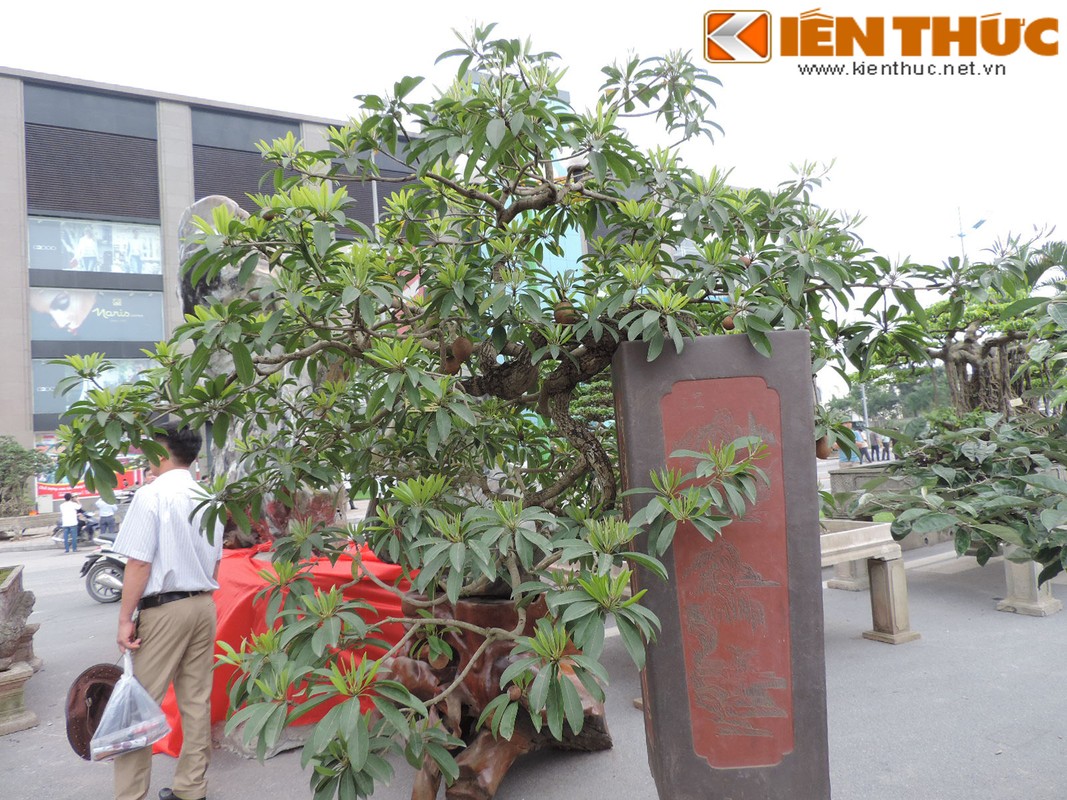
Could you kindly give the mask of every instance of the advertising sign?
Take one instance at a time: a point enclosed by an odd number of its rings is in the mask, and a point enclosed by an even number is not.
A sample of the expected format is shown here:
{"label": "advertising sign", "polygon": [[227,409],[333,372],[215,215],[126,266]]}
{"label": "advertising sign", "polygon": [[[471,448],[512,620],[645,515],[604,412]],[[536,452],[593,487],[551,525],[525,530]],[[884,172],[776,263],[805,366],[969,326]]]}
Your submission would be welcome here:
{"label": "advertising sign", "polygon": [[163,295],[157,292],[127,292],[108,290],[78,289],[63,289],[48,287],[32,287],[30,291],[31,321],[31,340],[36,341],[158,341],[164,337],[163,312]]}
{"label": "advertising sign", "polygon": [[29,236],[29,264],[31,269],[66,270],[161,275],[160,226],[139,224],[35,217],[30,217],[28,222]]}

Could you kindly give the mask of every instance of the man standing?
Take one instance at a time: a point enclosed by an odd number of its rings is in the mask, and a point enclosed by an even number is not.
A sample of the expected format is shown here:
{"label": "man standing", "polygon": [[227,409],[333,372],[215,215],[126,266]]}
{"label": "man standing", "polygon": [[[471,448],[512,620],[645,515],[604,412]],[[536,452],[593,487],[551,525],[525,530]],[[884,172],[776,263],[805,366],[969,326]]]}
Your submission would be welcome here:
{"label": "man standing", "polygon": [[859,451],[861,465],[864,460],[871,464],[872,460],[869,449],[867,437],[865,433],[862,429],[857,427],[854,430],[856,445]]}
{"label": "man standing", "polygon": [[[201,512],[190,518],[199,502],[198,487],[188,468],[199,455],[202,439],[198,432],[172,424],[163,426],[155,439],[167,449],[167,456],[148,469],[155,479],[136,493],[113,549],[128,557],[120,610],[117,640],[120,650],[133,650],[135,676],[158,703],[173,682],[185,740],[174,774],[173,787],[161,790],[160,800],[198,800],[206,797],[206,772],[210,756],[210,719],[211,671],[216,629],[216,611],[212,593],[216,588],[222,541],[222,526],[217,524],[211,542],[200,528]],[[151,748],[145,748],[115,758],[115,800],[143,800],[148,794],[151,775]]]}
{"label": "man standing", "polygon": [[871,453],[872,461],[881,460],[881,440],[879,435],[873,431],[869,431],[869,445]]}
{"label": "man standing", "polygon": [[78,502],[74,500],[72,493],[65,493],[64,501],[60,506],[61,518],[60,522],[64,536],[64,553],[77,552],[79,514],[81,508]]}
{"label": "man standing", "polygon": [[96,505],[99,517],[99,531],[101,536],[115,533],[115,514],[117,509],[116,505],[109,503],[101,497],[97,501]]}

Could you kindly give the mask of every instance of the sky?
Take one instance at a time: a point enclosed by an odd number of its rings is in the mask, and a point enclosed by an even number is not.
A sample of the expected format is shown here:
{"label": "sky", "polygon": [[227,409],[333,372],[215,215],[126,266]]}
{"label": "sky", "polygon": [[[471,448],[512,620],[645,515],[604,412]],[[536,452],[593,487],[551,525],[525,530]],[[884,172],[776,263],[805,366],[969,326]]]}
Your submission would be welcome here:
{"label": "sky", "polygon": [[[687,161],[700,169],[729,168],[733,184],[771,188],[792,176],[791,165],[806,162],[833,163],[828,182],[814,197],[822,205],[864,215],[859,231],[867,245],[888,258],[938,263],[964,250],[974,260],[997,240],[1048,226],[1067,239],[1067,155],[1064,151],[1063,94],[1067,81],[1067,12],[1061,3],[1037,0],[985,7],[955,0],[843,2],[818,8],[823,15],[858,19],[945,16],[954,27],[960,18],[996,14],[1026,21],[1063,16],[1063,53],[1043,57],[1022,49],[1013,55],[935,58],[927,54],[905,59],[899,55],[899,33],[888,21],[885,56],[787,57],[781,54],[781,19],[799,17],[816,6],[766,0],[738,5],[771,13],[772,57],[767,63],[705,64],[724,85],[713,92],[718,106],[713,117],[725,133],[683,152]],[[540,0],[534,3],[462,2],[345,3],[217,0],[214,4],[101,0],[93,5],[63,1],[12,4],[6,11],[1,66],[342,120],[357,112],[356,93],[382,93],[403,75],[427,75],[426,89],[447,83],[450,64],[433,65],[437,54],[457,45],[452,29],[468,30],[474,22],[497,22],[499,36],[531,38],[538,49],[556,51],[570,69],[564,83],[579,110],[594,104],[602,66],[634,54],[646,57],[683,49],[703,63],[705,13],[736,8],[713,1],[634,4]],[[860,75],[855,70],[891,68],[895,62],[926,66],[952,64],[963,75]],[[802,66],[845,64],[845,75],[800,74]],[[1045,41],[1058,41],[1058,33],[1045,33]]]}

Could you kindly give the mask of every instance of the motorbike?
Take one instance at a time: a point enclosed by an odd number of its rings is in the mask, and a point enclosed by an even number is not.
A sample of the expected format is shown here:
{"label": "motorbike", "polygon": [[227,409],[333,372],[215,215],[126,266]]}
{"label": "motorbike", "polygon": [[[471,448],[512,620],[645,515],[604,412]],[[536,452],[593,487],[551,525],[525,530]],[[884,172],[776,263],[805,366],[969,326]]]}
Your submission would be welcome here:
{"label": "motorbike", "polygon": [[[99,524],[92,512],[78,510],[78,526],[77,541],[78,545],[91,543],[96,539],[98,534]],[[51,538],[57,547],[64,547],[64,533],[62,524],[56,524]]]}
{"label": "motorbike", "polygon": [[85,578],[86,589],[91,598],[101,603],[110,603],[118,601],[121,597],[127,557],[112,550],[113,540],[98,538],[94,542],[100,545],[98,550],[87,555],[80,574]]}

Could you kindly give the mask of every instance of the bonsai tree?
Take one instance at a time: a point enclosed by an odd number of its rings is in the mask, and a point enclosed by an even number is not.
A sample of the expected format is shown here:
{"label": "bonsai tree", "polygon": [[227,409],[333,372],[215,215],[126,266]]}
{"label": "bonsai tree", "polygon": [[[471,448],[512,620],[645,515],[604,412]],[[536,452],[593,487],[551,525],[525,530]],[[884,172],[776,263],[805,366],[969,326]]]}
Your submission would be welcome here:
{"label": "bonsai tree", "polygon": [[[209,520],[226,514],[244,529],[263,515],[267,501],[294,504],[299,493],[341,487],[373,497],[368,518],[357,528],[294,518],[274,547],[268,631],[226,657],[244,671],[230,694],[246,736],[269,747],[285,724],[321,701],[336,702],[304,748],[316,797],[367,797],[392,771],[382,756],[399,751],[421,770],[415,796],[433,798],[440,777],[477,784],[457,747],[486,731],[499,742],[578,736],[606,678],[598,662],[609,613],[638,666],[659,623],[627,590],[632,562],[663,574],[658,560],[681,521],[715,537],[757,495],[759,442],[716,443],[650,478],[652,501],[638,519],[621,519],[613,426],[608,415],[587,413],[597,394],[582,388],[603,379],[620,342],[647,341],[650,361],[693,336],[731,332],[769,356],[772,328],[807,328],[813,339],[813,366],[862,360],[882,339],[913,335],[890,321],[882,327],[842,321],[857,284],[911,297],[888,263],[864,249],[847,219],[811,203],[822,176],[810,164],[774,191],[734,188],[720,170],[703,175],[683,165],[684,143],[713,133],[711,79],[682,53],[606,66],[601,93],[589,110],[573,109],[561,91],[563,72],[556,57],[517,40],[493,38],[491,25],[460,38],[455,80],[426,102],[412,99],[421,78],[401,78],[387,95],[361,95],[362,115],[329,133],[327,149],[311,152],[292,136],[260,144],[275,190],[255,197],[257,211],[244,219],[223,205],[200,223],[200,249],[183,265],[188,282],[209,289],[135,385],[94,390],[70,409],[62,468],[108,496],[118,454],[135,446],[156,458],[151,432],[160,412],[198,426],[210,424],[214,445],[236,447],[243,474],[216,480],[205,493]],[[388,623],[335,592],[313,592],[302,574],[310,560],[362,542],[406,569],[405,634],[381,659],[346,660],[337,654],[366,644]],[[390,193],[379,222],[370,229],[353,219],[349,184],[372,180]],[[458,617],[462,603],[503,597],[513,610],[506,624],[479,624]],[[662,126],[664,144],[643,151],[626,135],[626,120],[650,116]],[[577,232],[585,245],[572,269],[558,274],[543,266]],[[223,281],[246,287],[245,294],[221,299],[209,290]],[[93,381],[108,364],[82,361],[79,376]],[[498,665],[485,676],[473,667],[489,651]],[[356,557],[353,579],[376,580]]]}
{"label": "bonsai tree", "polygon": [[51,468],[52,463],[48,456],[33,449],[23,447],[11,436],[0,436],[0,516],[11,516],[24,514],[33,503],[29,500],[28,481],[35,475]]}
{"label": "bonsai tree", "polygon": [[[872,352],[867,376],[899,384],[905,378],[904,369],[928,373],[935,364],[943,372],[948,391],[945,400],[959,415],[979,410],[1012,416],[1019,409],[1036,410],[1044,403],[1059,370],[1056,359],[1050,359],[1049,345],[1034,348],[1039,338],[1032,327],[1049,301],[1047,289],[1062,272],[1067,258],[1064,243],[1047,240],[1043,230],[1029,237],[1009,236],[992,247],[985,258],[973,261],[955,256],[938,265],[908,267],[909,278],[923,288],[936,291],[944,298],[921,306],[912,299],[901,325],[913,325],[922,332],[919,337],[903,337]],[[874,291],[865,304],[870,324],[882,323],[892,310],[887,294]],[[872,393],[868,400],[876,404],[878,394]]]}
{"label": "bonsai tree", "polygon": [[[1067,424],[1064,415],[1064,375],[1061,365],[1066,347],[1067,305],[1063,292],[1063,266],[1067,254],[1062,243],[1046,243],[1039,247],[1028,241],[1002,253],[1001,267],[972,289],[978,298],[969,304],[953,301],[945,303],[970,334],[958,342],[948,337],[940,350],[958,384],[953,393],[953,406],[911,421],[892,433],[904,455],[889,471],[911,477],[913,487],[903,492],[870,494],[860,499],[868,510],[886,508],[897,512],[892,531],[899,539],[911,532],[926,533],[945,531],[953,535],[959,556],[972,551],[982,565],[1005,544],[1011,545],[1011,558],[1042,563],[1041,583],[1067,568],[1065,525],[1067,521],[1067,452],[1062,443]],[[1011,302],[989,303],[990,293]],[[1045,290],[1036,292],[1043,277]]]}

